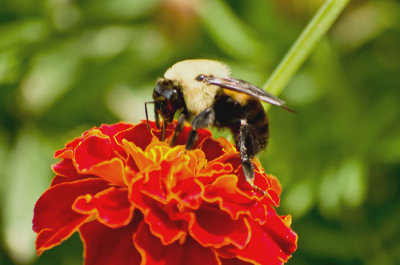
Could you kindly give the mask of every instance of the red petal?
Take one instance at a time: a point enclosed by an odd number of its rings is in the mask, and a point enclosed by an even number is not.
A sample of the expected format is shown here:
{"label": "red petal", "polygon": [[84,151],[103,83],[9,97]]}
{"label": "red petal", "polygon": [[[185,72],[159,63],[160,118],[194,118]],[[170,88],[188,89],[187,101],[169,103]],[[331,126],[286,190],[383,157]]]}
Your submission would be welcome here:
{"label": "red petal", "polygon": [[147,225],[142,223],[139,227],[137,232],[134,237],[134,243],[142,257],[142,264],[151,265],[176,265],[180,264],[201,265],[216,265],[220,263],[215,253],[212,249],[203,247],[191,238],[188,236],[182,245],[178,242],[165,246],[161,244],[160,240],[152,235]]}
{"label": "red petal", "polygon": [[[195,149],[199,147],[203,140],[209,137],[211,137],[211,133],[209,130],[205,129],[197,129],[198,137],[192,148],[193,149]],[[179,135],[176,140],[175,145],[186,145],[187,140],[189,135],[191,131],[191,127],[187,126],[185,126],[181,133]]]}
{"label": "red petal", "polygon": [[121,122],[118,123],[109,125],[107,124],[102,124],[99,128],[99,129],[103,134],[107,135],[111,139],[118,133],[120,132],[128,129],[134,127],[134,125],[132,124]]}
{"label": "red petal", "polygon": [[217,141],[211,138],[206,138],[202,143],[200,147],[200,149],[205,153],[207,161],[211,161],[215,159],[224,154],[223,148],[221,144]]}
{"label": "red petal", "polygon": [[123,161],[119,158],[113,158],[112,160],[106,161],[103,162],[96,165],[95,165],[89,169],[81,171],[81,173],[90,174],[97,176],[111,183],[122,187],[127,185],[125,182],[125,178],[124,165]]}
{"label": "red petal", "polygon": [[271,175],[267,175],[265,174],[263,175],[268,176],[268,178],[270,181],[270,187],[267,192],[271,199],[272,199],[273,203],[274,206],[277,207],[279,206],[281,190],[281,187],[279,182],[277,178]]}
{"label": "red petal", "polygon": [[73,164],[71,159],[63,159],[63,160],[57,163],[52,165],[53,170],[57,175],[53,180],[51,184],[51,186],[66,182],[71,182],[88,178],[92,178],[96,176],[94,176],[85,174],[79,174],[76,170]]}
{"label": "red petal", "polygon": [[223,175],[232,173],[233,171],[231,164],[226,164],[219,162],[215,162],[210,165],[200,171],[197,175],[196,178],[201,181],[204,185],[208,185],[214,181],[214,180]]}
{"label": "red petal", "polygon": [[265,196],[260,192],[254,190],[246,180],[242,169],[241,160],[239,156],[234,156],[225,161],[229,163],[235,168],[234,173],[238,177],[238,181],[237,186],[244,192],[255,199],[262,200],[264,204],[271,205],[271,204],[277,207],[279,206],[279,202],[280,186],[273,185],[273,181],[274,177],[272,175],[268,175],[260,172],[256,169],[255,174],[254,184],[262,190],[265,191]]}
{"label": "red petal", "polygon": [[235,256],[238,258],[252,263],[276,265],[282,264],[290,258],[292,252],[294,252],[296,248],[297,236],[292,230],[283,223],[282,219],[273,212],[268,212],[268,219],[265,225],[262,226],[258,223],[253,221],[249,221],[251,228],[251,239],[248,245],[243,249],[239,249],[232,246],[227,246],[223,247],[217,251],[224,256]]}
{"label": "red petal", "polygon": [[264,204],[243,192],[237,187],[238,177],[235,175],[223,175],[216,179],[213,183],[208,186],[204,195],[204,199],[211,203],[215,202],[219,202],[219,207],[230,214],[232,219],[238,219],[240,214],[246,214],[254,220],[257,220],[262,223],[266,221],[266,210]]}
{"label": "red petal", "polygon": [[250,265],[253,263],[249,263],[235,258],[229,259],[220,258],[221,262],[221,265]]}
{"label": "red petal", "polygon": [[297,234],[290,228],[291,220],[291,216],[278,216],[273,208],[269,207],[267,215],[267,220],[266,224],[262,226],[264,232],[270,234],[273,239],[286,254],[289,255],[296,250],[297,246]]}
{"label": "red petal", "polygon": [[102,124],[99,129],[102,133],[108,136],[111,142],[113,149],[117,152],[123,157],[125,158],[127,156],[123,148],[119,145],[115,139],[115,136],[119,133],[128,130],[135,126],[133,124],[123,123],[124,122],[120,122],[115,124],[110,125]]}
{"label": "red petal", "polygon": [[61,149],[56,151],[54,155],[55,158],[61,158],[72,159],[73,155],[73,151],[78,144],[83,140],[83,137],[78,137],[67,143],[65,148]]}
{"label": "red petal", "polygon": [[[132,156],[128,156],[126,163],[126,164],[130,170],[132,170],[134,172],[139,172],[139,168]],[[128,183],[130,183],[129,181]]]}
{"label": "red petal", "polygon": [[146,148],[152,141],[154,137],[150,132],[145,123],[141,123],[127,130],[122,131],[116,135],[115,134],[115,139],[118,144],[122,146],[122,140],[126,140],[133,143],[144,151]]}
{"label": "red petal", "polygon": [[77,146],[74,153],[77,167],[79,171],[86,170],[104,161],[110,160],[116,156],[113,149],[109,138],[101,137],[96,135],[92,135],[82,141],[79,146]]}
{"label": "red petal", "polygon": [[[151,129],[151,133],[161,141],[161,133],[162,135],[161,127],[159,130],[156,126],[155,122],[153,122],[149,121],[150,126],[152,130]],[[175,128],[175,126],[176,122],[169,124],[168,125],[166,129],[165,135],[165,139],[167,139],[173,135]]]}
{"label": "red petal", "polygon": [[83,194],[94,194],[108,187],[107,183],[100,179],[88,179],[69,183],[63,183],[50,188],[40,197],[35,206],[33,222],[33,230],[38,233],[36,244],[37,251],[39,254],[45,250],[53,247],[69,237],[82,223],[86,221],[87,216],[79,214],[72,210],[71,206],[76,197]]}
{"label": "red petal", "polygon": [[197,209],[202,201],[201,196],[204,192],[201,185],[197,182],[193,173],[188,167],[184,166],[180,170],[176,172],[172,172],[172,177],[176,179],[176,182],[174,186],[170,187],[169,188],[167,184],[167,189],[172,193],[181,206],[188,207],[193,209]]}
{"label": "red petal", "polygon": [[40,255],[44,250],[50,249],[59,244],[70,237],[80,226],[90,219],[90,216],[79,215],[65,223],[62,227],[55,229],[44,229],[39,232],[37,236],[36,242],[36,246],[37,254]]}
{"label": "red petal", "polygon": [[73,157],[73,150],[68,148],[64,148],[64,149],[57,150],[54,155],[55,158],[59,158],[72,159]]}
{"label": "red petal", "polygon": [[160,203],[144,194],[140,191],[141,183],[137,182],[132,186],[130,198],[135,205],[144,215],[144,219],[146,223],[148,223],[153,234],[160,238],[162,242],[166,245],[186,236],[186,228],[182,221],[177,221],[171,220],[168,214],[164,210],[165,205],[160,204]]}
{"label": "red petal", "polygon": [[58,175],[66,177],[71,176],[79,176],[79,174],[76,170],[73,164],[71,159],[62,159],[61,161],[52,165],[52,168],[54,172]]}
{"label": "red petal", "polygon": [[93,135],[85,139],[75,150],[75,163],[79,173],[86,174],[92,174],[100,177],[116,185],[125,186],[124,177],[124,165],[122,160],[116,156],[109,139]]}
{"label": "red petal", "polygon": [[208,247],[212,246],[218,248],[225,245],[232,244],[239,248],[244,248],[250,239],[250,228],[246,220],[241,216],[238,220],[234,220],[226,213],[217,208],[211,207],[203,206],[193,214],[188,227],[191,236],[197,240],[202,245]]}
{"label": "red petal", "polygon": [[112,228],[114,228],[127,225],[131,220],[133,215],[134,206],[129,202],[128,197],[128,191],[125,189],[116,189],[114,186],[108,189],[93,195],[88,194],[80,196],[76,199],[73,205],[73,209],[79,213],[84,214],[96,214],[97,220],[102,223]]}
{"label": "red petal", "polygon": [[138,265],[140,264],[141,258],[133,243],[132,238],[133,235],[137,229],[138,224],[141,222],[140,213],[136,214],[132,223],[126,226],[114,229],[108,227],[95,221],[83,225],[79,230],[84,246],[84,255],[85,265],[123,265],[127,264]]}
{"label": "red petal", "polygon": [[159,168],[151,170],[143,183],[140,187],[140,191],[157,200],[164,204],[167,204],[169,200],[174,199],[178,201],[183,206],[193,208],[198,208],[203,190],[200,184],[195,178],[192,171],[188,166],[184,165],[177,167],[178,162],[174,160],[174,164],[168,161],[162,161]]}
{"label": "red petal", "polygon": [[142,182],[141,181],[140,191],[148,195],[154,199],[164,203],[168,202],[167,201],[167,196],[168,192],[162,182],[162,176],[168,175],[167,171],[168,172],[170,168],[170,163],[166,162],[162,162],[163,166],[162,165],[160,169],[150,171],[148,174],[148,178]]}
{"label": "red petal", "polygon": [[127,153],[129,157],[128,158],[128,162],[130,162],[130,166],[134,165],[131,169],[135,171],[142,171],[142,172],[147,170],[147,167],[154,166],[154,161],[149,157],[147,153],[144,152],[141,148],[137,147],[134,143],[126,141],[124,141],[123,144],[124,149]]}
{"label": "red petal", "polygon": [[53,179],[50,186],[52,186],[51,187],[62,183],[66,183],[71,182],[78,181],[90,178],[98,178],[98,177],[91,175],[80,175],[71,177],[67,177],[56,175]]}

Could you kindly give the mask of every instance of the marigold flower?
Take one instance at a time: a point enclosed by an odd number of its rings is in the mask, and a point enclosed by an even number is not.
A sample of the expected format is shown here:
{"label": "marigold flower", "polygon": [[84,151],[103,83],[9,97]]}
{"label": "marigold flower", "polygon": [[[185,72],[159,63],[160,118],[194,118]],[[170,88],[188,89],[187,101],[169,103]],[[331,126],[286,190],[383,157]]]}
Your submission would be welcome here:
{"label": "marigold flower", "polygon": [[252,189],[243,176],[240,157],[235,147],[223,138],[213,139],[209,130],[199,130],[199,136],[192,150],[185,151],[184,144],[191,128],[186,126],[178,138],[174,147],[170,147],[167,143],[172,136],[174,125],[169,125],[166,131],[167,141],[160,142],[160,131],[150,122],[151,132],[147,128],[146,123],[142,122],[137,125],[121,123],[94,128],[66,144],[65,148],[56,151],[55,157],[62,160],[52,166],[55,176],[50,186],[37,201],[34,211],[33,230],[37,233],[36,248],[38,254],[59,244],[78,231],[84,244],[84,259],[86,265],[133,264],[200,264],[265,264],[272,265],[285,263],[296,248],[297,236],[290,227],[291,216],[278,216],[273,208],[278,206],[281,188],[276,178],[265,173],[258,162],[255,167],[255,184],[265,191],[265,195]]}

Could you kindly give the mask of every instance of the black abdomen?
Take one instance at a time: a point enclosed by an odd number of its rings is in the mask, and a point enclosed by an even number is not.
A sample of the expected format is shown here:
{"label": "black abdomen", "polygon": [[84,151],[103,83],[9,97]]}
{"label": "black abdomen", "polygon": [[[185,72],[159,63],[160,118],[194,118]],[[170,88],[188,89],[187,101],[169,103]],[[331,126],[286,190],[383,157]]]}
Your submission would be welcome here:
{"label": "black abdomen", "polygon": [[248,156],[252,157],[258,153],[261,150],[266,147],[269,136],[269,125],[268,118],[262,105],[257,99],[249,98],[243,105],[226,94],[221,93],[217,96],[214,104],[215,116],[215,126],[218,128],[229,128],[235,137],[236,143],[238,143],[239,132],[241,120],[246,120],[248,126],[245,142]]}

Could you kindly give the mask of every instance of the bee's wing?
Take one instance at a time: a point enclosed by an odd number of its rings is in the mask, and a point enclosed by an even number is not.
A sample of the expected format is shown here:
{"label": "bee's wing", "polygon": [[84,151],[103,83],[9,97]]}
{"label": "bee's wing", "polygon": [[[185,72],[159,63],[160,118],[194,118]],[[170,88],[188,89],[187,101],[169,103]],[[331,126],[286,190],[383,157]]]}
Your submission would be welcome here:
{"label": "bee's wing", "polygon": [[286,106],[284,101],[277,97],[250,83],[243,80],[238,79],[230,77],[228,78],[223,78],[211,76],[208,76],[204,78],[208,83],[219,86],[223,88],[231,90],[237,92],[246,94],[256,98],[262,101],[278,106],[282,107],[282,108],[291,112],[296,112]]}

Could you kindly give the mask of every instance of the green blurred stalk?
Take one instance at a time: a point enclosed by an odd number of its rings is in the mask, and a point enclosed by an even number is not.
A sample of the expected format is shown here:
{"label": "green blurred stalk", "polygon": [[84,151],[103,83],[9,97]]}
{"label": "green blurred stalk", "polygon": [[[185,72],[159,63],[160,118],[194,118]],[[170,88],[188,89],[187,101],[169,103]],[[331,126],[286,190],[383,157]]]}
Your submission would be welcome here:
{"label": "green blurred stalk", "polygon": [[[316,45],[329,29],[335,20],[350,0],[327,0],[318,11],[306,27],[269,78],[263,87],[267,91],[275,95],[279,95],[290,80],[302,64],[308,57]],[[267,109],[270,105],[266,105]]]}

